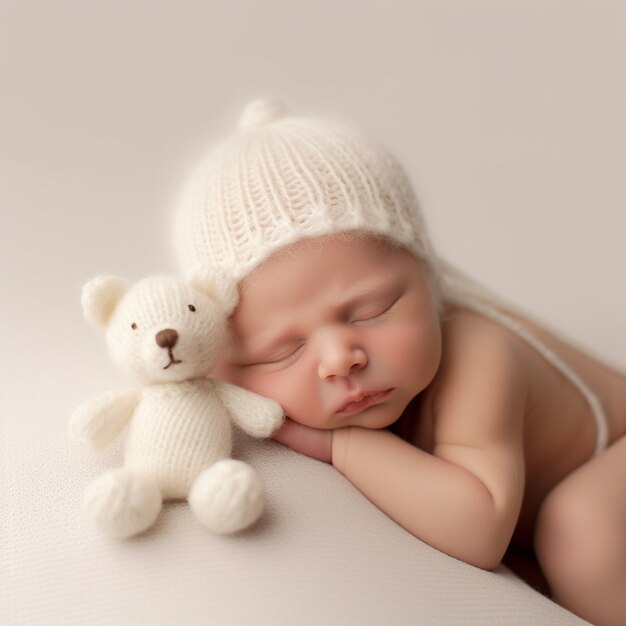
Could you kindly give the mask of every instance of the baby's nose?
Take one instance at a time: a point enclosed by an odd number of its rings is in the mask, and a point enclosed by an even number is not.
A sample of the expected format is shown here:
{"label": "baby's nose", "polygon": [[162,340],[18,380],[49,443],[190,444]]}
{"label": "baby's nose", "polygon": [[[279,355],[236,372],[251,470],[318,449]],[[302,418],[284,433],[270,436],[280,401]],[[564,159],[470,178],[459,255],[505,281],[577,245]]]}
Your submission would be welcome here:
{"label": "baby's nose", "polygon": [[179,336],[176,330],[172,329],[165,329],[158,332],[155,337],[156,342],[159,347],[164,348],[173,348],[176,344]]}
{"label": "baby's nose", "polygon": [[368,361],[366,353],[360,348],[344,347],[340,349],[336,348],[331,352],[324,355],[318,366],[318,374],[320,379],[325,380],[331,380],[335,377],[346,377],[357,372],[365,367]]}

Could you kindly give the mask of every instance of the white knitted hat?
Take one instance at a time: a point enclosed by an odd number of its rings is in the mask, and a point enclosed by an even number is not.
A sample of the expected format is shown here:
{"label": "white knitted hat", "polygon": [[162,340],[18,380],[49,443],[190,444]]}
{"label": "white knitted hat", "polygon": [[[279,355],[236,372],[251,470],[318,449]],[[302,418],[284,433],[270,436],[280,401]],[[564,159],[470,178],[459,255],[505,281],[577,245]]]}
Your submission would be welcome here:
{"label": "white knitted hat", "polygon": [[286,115],[284,107],[276,101],[262,100],[249,103],[241,117],[238,134],[222,143],[198,167],[187,184],[176,216],[175,231],[176,251],[181,267],[186,271],[199,264],[218,266],[237,282],[275,251],[300,239],[353,230],[365,231],[383,235],[406,247],[425,261],[436,280],[438,265],[411,185],[401,166],[387,150],[350,129],[332,122]]}

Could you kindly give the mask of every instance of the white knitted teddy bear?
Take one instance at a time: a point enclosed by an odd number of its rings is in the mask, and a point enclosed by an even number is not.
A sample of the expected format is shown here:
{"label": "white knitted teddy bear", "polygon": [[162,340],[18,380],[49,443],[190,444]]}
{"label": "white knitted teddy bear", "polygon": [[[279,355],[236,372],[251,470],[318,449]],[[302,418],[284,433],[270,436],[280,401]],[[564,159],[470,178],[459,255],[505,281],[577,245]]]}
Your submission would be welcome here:
{"label": "white knitted teddy bear", "polygon": [[139,387],[111,391],[86,402],[75,411],[70,420],[71,436],[97,450],[104,448],[128,426],[124,452],[124,467],[106,472],[89,486],[85,495],[85,508],[102,532],[111,537],[126,538],[146,530],[155,522],[165,499],[188,499],[191,508],[204,526],[217,533],[232,533],[248,527],[260,516],[264,503],[264,492],[260,481],[253,469],[245,463],[230,458],[232,449],[232,419],[242,430],[257,438],[267,437],[282,423],[283,411],[278,403],[238,387],[204,377],[216,361],[227,318],[237,302],[237,291],[211,272],[197,272],[189,281],[167,276],[148,277],[131,286],[118,277],[99,276],[84,286],[82,297],[83,311],[88,321],[105,328],[108,347],[115,362],[140,383]]}

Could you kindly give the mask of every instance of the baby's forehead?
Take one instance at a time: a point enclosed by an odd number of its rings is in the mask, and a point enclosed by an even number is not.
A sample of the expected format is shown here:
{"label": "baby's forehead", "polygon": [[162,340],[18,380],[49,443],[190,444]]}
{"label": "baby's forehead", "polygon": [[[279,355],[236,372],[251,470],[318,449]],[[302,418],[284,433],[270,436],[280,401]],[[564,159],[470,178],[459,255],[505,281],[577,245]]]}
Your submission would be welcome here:
{"label": "baby's forehead", "polygon": [[375,237],[334,236],[306,240],[282,249],[244,278],[240,285],[240,302],[232,317],[234,331],[242,340],[254,335],[260,335],[282,326],[294,326],[314,313],[332,310],[362,296],[381,294],[410,272],[418,270],[418,265],[410,252],[388,245],[385,241]]}

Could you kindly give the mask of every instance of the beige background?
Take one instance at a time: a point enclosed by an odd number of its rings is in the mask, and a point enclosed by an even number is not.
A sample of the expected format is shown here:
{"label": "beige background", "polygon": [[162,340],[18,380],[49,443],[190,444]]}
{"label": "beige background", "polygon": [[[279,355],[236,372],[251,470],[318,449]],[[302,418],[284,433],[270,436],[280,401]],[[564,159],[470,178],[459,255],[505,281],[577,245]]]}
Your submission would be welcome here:
{"label": "beige background", "polygon": [[[234,127],[242,105],[257,96],[278,95],[293,111],[334,116],[353,123],[387,143],[402,159],[413,178],[439,251],[488,285],[607,358],[626,367],[624,266],[626,129],[626,2],[604,0],[278,1],[0,0],[0,229],[2,353],[0,364],[0,425],[2,509],[0,516],[0,622],[9,623],[79,623],[90,610],[91,623],[140,623],[148,615],[152,623],[174,623],[182,607],[189,608],[188,623],[207,623],[200,592],[184,595],[184,573],[202,582],[195,541],[210,541],[190,523],[184,506],[170,509],[160,533],[126,550],[104,546],[79,517],[78,500],[87,481],[119,458],[119,450],[97,460],[76,452],[66,440],[66,419],[77,402],[122,381],[106,358],[101,339],[82,321],[78,300],[83,281],[105,270],[136,278],[148,273],[175,270],[168,235],[171,211],[185,171],[211,141]],[[366,529],[379,523],[395,538],[398,531],[326,469],[307,464],[287,451],[272,448],[276,467],[252,448],[274,492],[275,518],[286,523],[270,537],[293,537],[291,562],[270,559],[274,545],[243,541],[277,577],[263,588],[270,597],[294,579],[292,572],[315,550],[335,554],[338,567],[354,560],[372,540],[356,545],[348,558],[340,552],[347,538],[333,530],[311,539],[310,501],[332,508],[335,487],[353,507],[341,523]],[[400,595],[385,605],[368,586],[357,592],[342,573],[344,595],[322,595],[330,616],[335,606],[363,606],[363,616],[395,615],[396,623],[411,623],[412,605],[398,609],[412,564],[392,569],[385,584]],[[434,621],[461,623],[441,611],[449,580],[437,578],[434,556],[423,578],[430,592],[412,597]],[[491,623],[475,593],[487,578],[454,584],[474,599],[464,608],[466,623]],[[297,499],[301,518],[289,512],[290,485],[298,492],[307,484],[314,497]],[[520,620],[530,600],[516,586],[517,600],[503,602]],[[305,589],[322,583],[306,576],[290,607],[313,597]],[[273,623],[295,615],[273,600]],[[222,603],[240,601],[235,589],[220,584]],[[219,544],[224,560],[234,560],[234,543]],[[156,594],[165,603],[158,611],[147,611]],[[305,536],[284,521],[289,519],[304,523]],[[244,548],[236,572],[248,571]],[[309,542],[312,547],[302,555],[292,550]],[[174,583],[158,568],[165,560]],[[249,602],[247,615],[256,615],[260,607]],[[363,575],[371,564],[356,567]]]}

